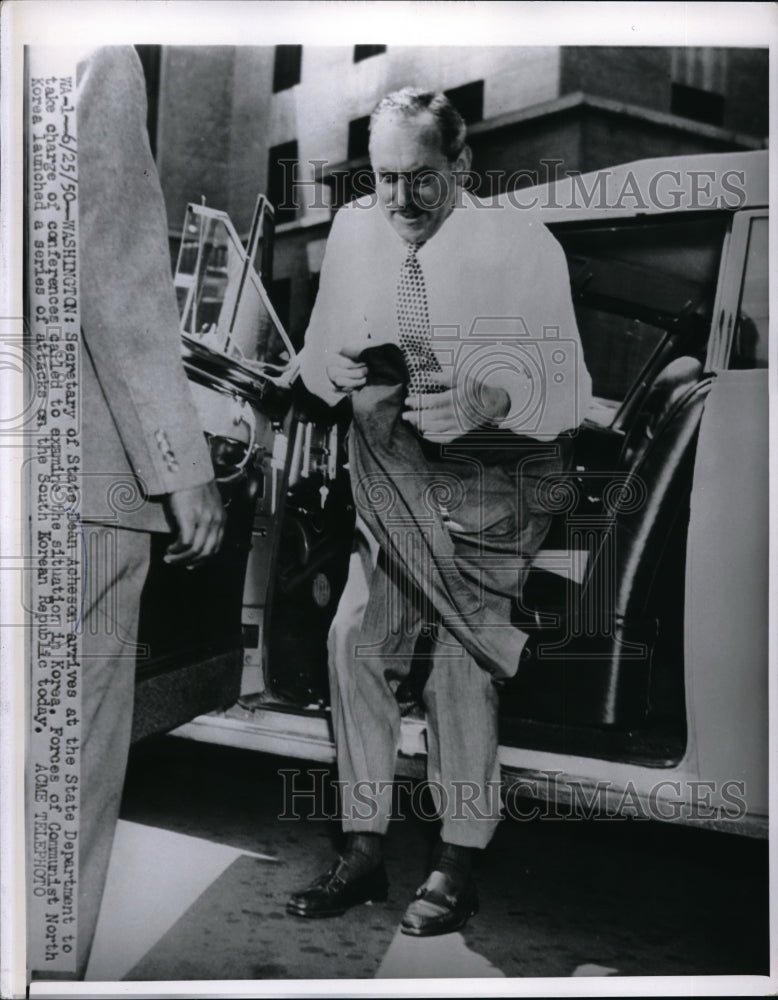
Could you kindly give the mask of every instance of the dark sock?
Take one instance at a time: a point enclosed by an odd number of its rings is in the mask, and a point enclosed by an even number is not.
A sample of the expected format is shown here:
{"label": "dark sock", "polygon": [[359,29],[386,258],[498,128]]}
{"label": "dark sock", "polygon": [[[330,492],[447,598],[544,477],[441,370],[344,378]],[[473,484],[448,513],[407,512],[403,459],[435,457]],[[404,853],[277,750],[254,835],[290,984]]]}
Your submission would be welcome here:
{"label": "dark sock", "polygon": [[463,888],[471,877],[474,853],[475,849],[458,845],[450,844],[441,841],[437,846],[433,862],[433,870],[439,871],[448,875],[457,890]]}
{"label": "dark sock", "polygon": [[383,858],[383,835],[376,833],[348,833],[346,839],[345,848],[343,854],[343,859],[347,864],[350,874],[356,876],[366,873],[379,865]]}

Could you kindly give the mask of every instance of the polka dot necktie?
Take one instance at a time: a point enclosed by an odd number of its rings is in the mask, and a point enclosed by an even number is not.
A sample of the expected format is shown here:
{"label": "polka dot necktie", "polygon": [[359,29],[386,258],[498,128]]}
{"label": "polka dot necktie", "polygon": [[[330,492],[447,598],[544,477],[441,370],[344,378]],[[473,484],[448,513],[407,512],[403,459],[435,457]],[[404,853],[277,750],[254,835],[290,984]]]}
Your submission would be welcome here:
{"label": "polka dot necktie", "polygon": [[397,291],[397,312],[400,344],[409,372],[409,392],[439,392],[444,388],[434,377],[434,372],[441,372],[441,367],[431,347],[428,304],[424,276],[416,254],[420,245],[410,244],[401,268]]}

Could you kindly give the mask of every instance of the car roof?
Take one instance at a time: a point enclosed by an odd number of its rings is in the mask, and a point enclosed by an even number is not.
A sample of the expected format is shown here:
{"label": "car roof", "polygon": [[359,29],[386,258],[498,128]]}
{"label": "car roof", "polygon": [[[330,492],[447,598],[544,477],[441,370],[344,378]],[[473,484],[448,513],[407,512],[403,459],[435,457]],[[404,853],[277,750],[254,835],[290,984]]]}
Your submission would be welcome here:
{"label": "car roof", "polygon": [[503,193],[496,199],[501,203],[522,207],[540,214],[543,223],[574,222],[592,219],[624,218],[680,212],[714,210],[735,210],[768,206],[768,150],[743,152],[706,154],[646,159],[627,163],[584,174],[559,171],[560,179],[555,182]]}

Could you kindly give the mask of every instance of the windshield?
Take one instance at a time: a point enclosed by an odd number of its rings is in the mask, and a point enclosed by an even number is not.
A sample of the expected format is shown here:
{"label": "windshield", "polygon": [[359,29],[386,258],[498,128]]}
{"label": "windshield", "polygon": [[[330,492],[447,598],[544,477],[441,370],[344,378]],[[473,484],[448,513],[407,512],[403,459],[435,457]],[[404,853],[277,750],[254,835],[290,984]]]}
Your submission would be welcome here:
{"label": "windshield", "polygon": [[294,351],[267,295],[257,269],[263,255],[262,224],[252,227],[258,236],[251,238],[248,250],[244,248],[226,213],[195,205],[188,205],[175,277],[182,332],[184,337],[215,353],[227,356],[252,368],[274,371],[284,370],[294,356]]}

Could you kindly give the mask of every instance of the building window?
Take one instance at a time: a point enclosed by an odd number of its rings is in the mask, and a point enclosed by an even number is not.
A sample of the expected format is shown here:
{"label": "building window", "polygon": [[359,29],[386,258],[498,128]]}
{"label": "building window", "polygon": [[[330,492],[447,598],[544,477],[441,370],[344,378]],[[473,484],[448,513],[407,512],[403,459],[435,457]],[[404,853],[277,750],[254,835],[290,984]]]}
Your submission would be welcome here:
{"label": "building window", "polygon": [[355,199],[374,194],[375,188],[373,171],[367,164],[350,169],[343,169],[335,170],[323,178],[330,190],[330,208],[334,211]]}
{"label": "building window", "polygon": [[353,60],[355,63],[363,60],[386,52],[386,45],[354,45]]}
{"label": "building window", "polygon": [[276,225],[294,221],[296,217],[295,190],[295,180],[298,170],[298,142],[294,140],[273,147],[269,150],[267,184],[267,196],[275,211],[275,221]]}
{"label": "building window", "polygon": [[275,55],[273,81],[273,92],[279,92],[290,88],[301,82],[302,45],[277,45],[275,49]]}
{"label": "building window", "polygon": [[729,64],[729,53],[725,48],[705,47],[674,48],[671,52],[671,112],[677,115],[714,125],[722,125],[724,120],[725,100],[723,95],[728,92]]}
{"label": "building window", "polygon": [[269,291],[269,297],[281,323],[287,333],[288,332],[290,320],[291,290],[291,278],[287,277],[273,281],[270,286]]}
{"label": "building window", "polygon": [[673,83],[671,91],[671,112],[676,115],[713,125],[722,125],[724,117],[724,110],[725,100],[722,94],[709,91],[679,83]]}
{"label": "building window", "polygon": [[369,128],[370,116],[365,116],[353,120],[349,122],[348,138],[348,148],[347,155],[350,160],[368,156],[369,134]]}
{"label": "building window", "polygon": [[319,291],[320,281],[320,275],[319,271],[314,273],[310,274],[308,281],[308,299],[311,310],[312,309]]}
{"label": "building window", "polygon": [[454,105],[468,125],[483,120],[484,90],[484,80],[479,80],[467,84],[446,90],[445,94]]}

